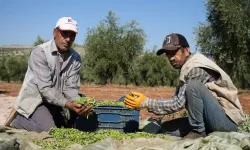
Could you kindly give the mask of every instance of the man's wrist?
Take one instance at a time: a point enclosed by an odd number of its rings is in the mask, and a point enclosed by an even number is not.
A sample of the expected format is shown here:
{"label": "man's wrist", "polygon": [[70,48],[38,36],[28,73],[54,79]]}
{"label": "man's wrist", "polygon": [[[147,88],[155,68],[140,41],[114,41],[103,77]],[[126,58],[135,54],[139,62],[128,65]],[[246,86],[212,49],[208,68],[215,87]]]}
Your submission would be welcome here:
{"label": "man's wrist", "polygon": [[149,98],[145,98],[145,100],[144,100],[140,103],[140,107],[143,108],[147,108],[148,106],[148,102]]}
{"label": "man's wrist", "polygon": [[63,106],[66,108],[70,109],[71,107],[71,102],[70,101],[66,101],[65,105]]}

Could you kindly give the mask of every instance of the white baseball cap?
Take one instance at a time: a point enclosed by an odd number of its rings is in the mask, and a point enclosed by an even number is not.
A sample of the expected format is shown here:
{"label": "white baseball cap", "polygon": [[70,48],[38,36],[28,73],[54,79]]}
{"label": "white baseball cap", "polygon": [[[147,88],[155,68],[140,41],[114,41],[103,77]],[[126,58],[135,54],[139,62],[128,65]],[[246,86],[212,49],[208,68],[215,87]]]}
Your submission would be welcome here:
{"label": "white baseball cap", "polygon": [[70,17],[63,17],[61,18],[57,21],[56,26],[55,28],[59,28],[59,29],[64,31],[64,30],[68,31],[72,31],[76,33],[78,33],[78,31],[77,22]]}

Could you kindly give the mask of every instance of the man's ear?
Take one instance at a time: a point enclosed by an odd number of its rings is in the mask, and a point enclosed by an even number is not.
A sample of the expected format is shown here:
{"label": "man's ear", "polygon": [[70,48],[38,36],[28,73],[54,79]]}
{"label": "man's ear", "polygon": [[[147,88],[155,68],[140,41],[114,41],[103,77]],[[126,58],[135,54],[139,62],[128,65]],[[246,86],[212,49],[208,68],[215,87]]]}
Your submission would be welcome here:
{"label": "man's ear", "polygon": [[184,53],[187,58],[190,54],[190,49],[191,48],[188,47],[184,48]]}
{"label": "man's ear", "polygon": [[54,29],[53,32],[53,37],[55,37],[57,32],[57,29]]}

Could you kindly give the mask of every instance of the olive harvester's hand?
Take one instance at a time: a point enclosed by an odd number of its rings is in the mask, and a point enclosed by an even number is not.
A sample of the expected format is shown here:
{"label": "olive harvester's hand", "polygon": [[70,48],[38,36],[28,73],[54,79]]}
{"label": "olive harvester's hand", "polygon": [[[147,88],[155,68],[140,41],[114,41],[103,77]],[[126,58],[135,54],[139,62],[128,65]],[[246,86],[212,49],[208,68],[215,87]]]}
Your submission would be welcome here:
{"label": "olive harvester's hand", "polygon": [[86,115],[91,114],[92,110],[93,112],[93,107],[87,103],[85,104],[81,104],[73,102],[68,101],[67,103],[66,101],[65,107],[75,112],[79,115]]}
{"label": "olive harvester's hand", "polygon": [[125,106],[128,108],[132,109],[136,109],[140,108],[140,106],[141,102],[145,100],[146,98],[147,97],[143,94],[138,92],[133,92],[131,93],[126,95],[126,96],[124,100]]}

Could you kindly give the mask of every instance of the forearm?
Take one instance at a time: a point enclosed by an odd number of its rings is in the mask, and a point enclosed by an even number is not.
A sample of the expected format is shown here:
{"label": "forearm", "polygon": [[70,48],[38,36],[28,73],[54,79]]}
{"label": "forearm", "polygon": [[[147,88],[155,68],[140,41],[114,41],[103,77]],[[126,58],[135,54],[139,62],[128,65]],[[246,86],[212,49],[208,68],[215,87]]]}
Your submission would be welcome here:
{"label": "forearm", "polygon": [[165,100],[167,99],[160,99],[158,100],[154,99],[150,99],[148,98],[141,103],[141,107],[143,107],[147,108],[149,112],[152,112],[159,115],[170,114],[174,113],[178,111],[183,108],[184,108],[185,104],[185,99],[184,101],[182,100],[179,101],[175,99]]}
{"label": "forearm", "polygon": [[46,88],[43,88],[43,90],[40,89],[41,94],[48,103],[62,107],[65,107],[66,102],[68,101],[57,89],[48,87],[44,87]]}
{"label": "forearm", "polygon": [[165,114],[169,114],[174,113],[185,107],[186,100],[185,95],[186,84],[180,84],[176,89],[174,96],[170,99],[169,100],[163,99],[155,100],[157,99],[152,99],[148,98],[141,103],[141,107],[145,107],[148,108],[148,111],[153,112],[153,113],[161,115]]}

